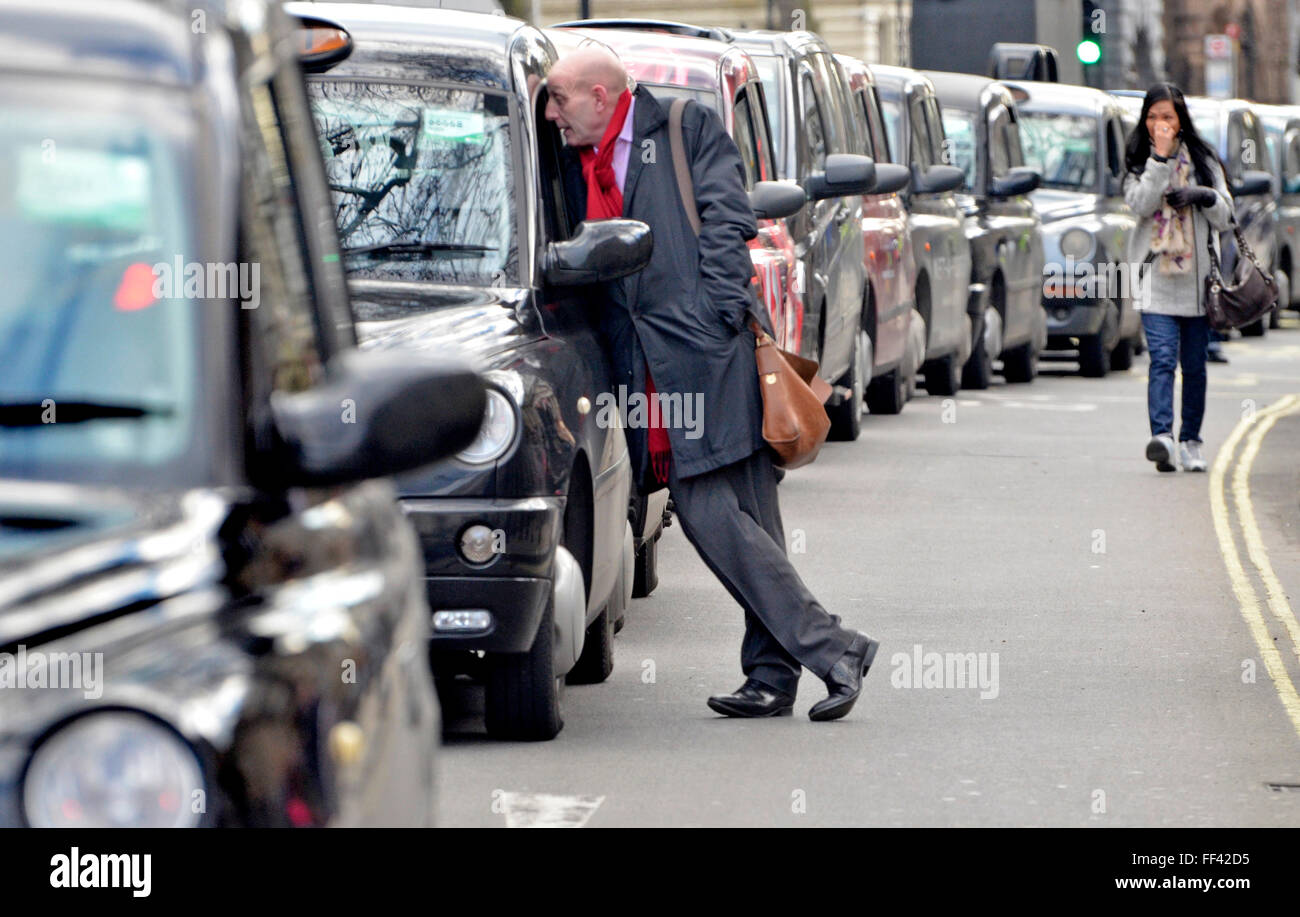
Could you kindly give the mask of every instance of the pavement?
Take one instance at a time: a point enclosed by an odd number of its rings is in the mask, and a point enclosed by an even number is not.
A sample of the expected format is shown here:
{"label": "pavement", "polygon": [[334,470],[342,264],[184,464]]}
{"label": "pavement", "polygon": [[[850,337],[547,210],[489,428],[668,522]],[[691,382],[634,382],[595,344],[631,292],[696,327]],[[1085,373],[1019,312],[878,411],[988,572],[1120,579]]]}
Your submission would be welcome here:
{"label": "pavement", "polygon": [[[1300,322],[1291,316],[1265,338],[1225,343],[1231,365],[1212,365],[1204,437],[1209,460],[1237,430],[1236,449],[1215,474],[1158,474],[1146,459],[1146,357],[1104,379],[1081,379],[1069,361],[1046,361],[1037,381],[943,398],[918,395],[898,417],[867,417],[858,442],[827,444],[815,465],[789,473],[779,491],[792,560],[824,606],[883,643],[857,706],[844,721],[812,724],[805,713],[826,692],[817,677],[805,672],[793,717],[752,721],[719,718],[704,705],[706,696],[738,687],[742,613],[674,525],[660,542],[661,586],[651,597],[634,602],[616,642],[616,669],[606,684],[566,688],[562,734],[547,744],[497,742],[483,735],[480,700],[470,689],[445,711],[447,734],[439,765],[439,823],[445,826],[1300,826],[1300,633],[1300,411],[1269,420],[1268,408],[1300,390]],[[1265,419],[1271,424],[1249,462],[1243,452]]]}

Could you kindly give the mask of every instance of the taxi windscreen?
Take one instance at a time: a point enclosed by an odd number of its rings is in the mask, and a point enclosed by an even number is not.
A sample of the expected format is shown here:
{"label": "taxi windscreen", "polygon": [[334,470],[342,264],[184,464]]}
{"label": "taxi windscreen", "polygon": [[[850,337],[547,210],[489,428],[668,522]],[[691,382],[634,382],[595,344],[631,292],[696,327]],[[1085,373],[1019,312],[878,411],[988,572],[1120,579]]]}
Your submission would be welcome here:
{"label": "taxi windscreen", "polygon": [[514,178],[508,102],[505,95],[473,89],[322,78],[308,81],[346,266],[350,277],[487,286],[518,283]]}
{"label": "taxi windscreen", "polygon": [[1096,120],[1090,117],[1057,113],[1028,111],[1022,108],[1020,127],[1026,165],[1038,171],[1042,175],[1041,187],[1088,192],[1094,192],[1098,181],[1097,160],[1098,125]]}
{"label": "taxi windscreen", "polygon": [[188,166],[195,130],[184,108],[169,109],[162,99],[123,105],[122,93],[9,86],[0,81],[0,121],[6,140],[0,147],[0,305],[0,476],[72,480],[155,480],[164,465],[182,466],[184,455],[196,448],[197,377],[200,371],[199,311],[205,305],[169,278],[173,267],[193,261],[193,184]]}

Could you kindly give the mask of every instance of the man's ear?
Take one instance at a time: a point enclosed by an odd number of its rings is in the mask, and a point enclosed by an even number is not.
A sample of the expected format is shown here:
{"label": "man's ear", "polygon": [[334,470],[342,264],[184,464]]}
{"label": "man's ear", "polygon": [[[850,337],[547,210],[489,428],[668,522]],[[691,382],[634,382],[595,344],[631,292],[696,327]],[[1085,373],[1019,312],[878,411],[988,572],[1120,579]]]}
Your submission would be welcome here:
{"label": "man's ear", "polygon": [[593,94],[595,97],[597,110],[602,110],[609,104],[609,94],[607,88],[601,84],[597,84],[592,87]]}

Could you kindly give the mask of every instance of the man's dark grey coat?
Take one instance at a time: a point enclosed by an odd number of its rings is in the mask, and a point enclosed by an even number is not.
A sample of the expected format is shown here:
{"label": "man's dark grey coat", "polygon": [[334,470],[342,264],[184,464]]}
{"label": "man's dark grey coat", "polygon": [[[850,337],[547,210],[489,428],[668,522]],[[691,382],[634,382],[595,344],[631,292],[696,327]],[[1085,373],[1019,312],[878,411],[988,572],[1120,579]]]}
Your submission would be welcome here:
{"label": "man's dark grey coat", "polygon": [[[633,143],[624,184],[624,217],[647,222],[654,235],[653,258],[643,271],[609,285],[613,305],[600,316],[616,385],[628,385],[628,392],[644,392],[644,368],[647,358],[658,392],[702,399],[701,436],[691,440],[682,424],[668,427],[677,476],[687,478],[734,463],[764,447],[761,431],[762,409],[754,354],[755,338],[747,328],[747,316],[755,302],[749,283],[753,268],[746,242],[757,235],[757,226],[748,201],[739,154],[716,114],[698,103],[688,102],[683,113],[683,137],[702,226],[698,240],[682,206],[671,157],[667,107],[642,86],[635,92]],[[587,193],[576,151],[565,150],[566,199],[575,222],[585,218]],[[646,481],[646,429],[627,429],[636,480]]]}
{"label": "man's dark grey coat", "polygon": [[[761,435],[762,408],[754,353],[755,337],[745,325],[752,311],[770,333],[770,321],[751,291],[752,264],[746,242],[757,235],[738,151],[715,113],[692,101],[683,112],[683,139],[702,226],[698,240],[682,206],[672,162],[665,107],[642,87],[636,94],[632,148],[624,188],[624,217],[648,222],[654,234],[653,258],[643,271],[610,285],[613,302],[600,317],[616,382],[642,392],[646,356],[658,391],[703,398],[702,438],[688,439],[684,428],[668,428],[673,455],[668,484],[682,528],[706,564],[746,612],[741,661],[745,676],[793,698],[803,665],[823,679],[850,646],[855,636],[815,600],[787,558],[773,466]],[[571,152],[566,167],[566,196],[577,220],[585,216],[586,190],[577,156]],[[646,430],[627,429],[637,480],[654,486],[646,471]]]}

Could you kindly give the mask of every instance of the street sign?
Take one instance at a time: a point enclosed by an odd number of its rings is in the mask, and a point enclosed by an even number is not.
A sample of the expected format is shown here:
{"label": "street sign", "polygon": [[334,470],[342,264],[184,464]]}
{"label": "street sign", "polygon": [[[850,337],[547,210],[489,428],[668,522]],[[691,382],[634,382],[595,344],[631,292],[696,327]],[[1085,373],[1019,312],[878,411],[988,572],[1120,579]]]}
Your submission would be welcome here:
{"label": "street sign", "polygon": [[1236,46],[1232,38],[1224,34],[1205,35],[1204,42],[1205,68],[1205,94],[1213,98],[1233,98],[1236,94],[1235,88],[1236,70]]}

